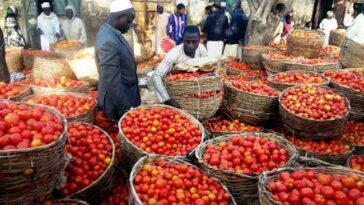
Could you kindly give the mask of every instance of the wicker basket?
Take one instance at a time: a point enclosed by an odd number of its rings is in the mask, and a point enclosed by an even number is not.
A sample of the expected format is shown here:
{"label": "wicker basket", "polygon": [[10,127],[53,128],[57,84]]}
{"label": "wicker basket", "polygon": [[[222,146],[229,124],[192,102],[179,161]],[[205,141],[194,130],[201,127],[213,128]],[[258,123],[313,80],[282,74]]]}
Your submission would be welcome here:
{"label": "wicker basket", "polygon": [[88,84],[90,83],[85,82],[84,85],[77,87],[68,88],[56,87],[45,87],[34,85],[30,85],[33,93],[36,94],[41,94],[51,92],[70,92],[87,94],[89,90],[90,85]]}
{"label": "wicker basket", "polygon": [[331,45],[341,47],[345,38],[346,29],[345,31],[345,29],[338,29],[330,32],[329,45]]}
{"label": "wicker basket", "polygon": [[233,87],[230,82],[225,82],[224,87],[224,100],[222,109],[229,116],[235,119],[238,119],[244,122],[256,125],[259,124],[263,124],[273,119],[278,113],[278,97],[266,96],[261,95],[247,92]]}
{"label": "wicker basket", "polygon": [[350,121],[360,122],[364,122],[364,114],[362,113],[357,113],[353,111],[350,111],[348,119]]}
{"label": "wicker basket", "polygon": [[[267,172],[260,176],[259,179],[258,187],[259,191],[259,200],[261,204],[262,205],[278,205],[279,203],[271,199],[271,194],[267,188],[266,185],[270,182],[276,180],[281,172],[292,172],[297,171],[297,168],[280,168],[282,169],[275,170],[271,172]],[[355,173],[359,176],[361,180],[364,180],[364,176],[363,173],[354,170],[339,166],[332,166],[328,167],[320,166],[321,167],[311,168],[303,168],[301,169],[308,170],[312,170],[317,171],[321,173],[346,175],[351,172]]]}
{"label": "wicker basket", "polygon": [[[358,155],[353,155],[348,158],[346,162],[345,166],[351,169],[353,169],[350,164],[351,159],[355,158],[356,157],[363,155],[361,154],[356,154]],[[354,170],[356,170],[355,168]],[[360,171],[359,169],[358,171]],[[362,170],[361,172],[363,172]]]}
{"label": "wicker basket", "polygon": [[[132,143],[124,134],[122,130],[121,126],[123,119],[127,116],[128,112],[121,117],[121,118],[118,123],[119,131],[119,136],[121,144],[122,156],[128,156],[125,160],[125,161],[130,169],[140,158],[151,155],[147,153],[142,150],[133,144]],[[149,109],[154,107],[167,108],[171,109],[180,113],[188,118],[193,124],[198,125],[202,133],[201,139],[201,143],[204,141],[205,137],[204,129],[200,122],[193,117],[185,111],[177,109],[176,108],[164,105],[153,105],[149,106],[141,106],[137,108],[134,108],[131,110],[136,109]],[[185,156],[180,156],[183,157]]]}
{"label": "wicker basket", "polygon": [[360,44],[350,39],[345,39],[343,43],[343,44],[340,55],[340,61],[344,68],[359,68],[363,67],[364,63],[364,44]]}
{"label": "wicker basket", "polygon": [[303,64],[299,62],[293,62],[286,64],[285,69],[285,70],[290,71],[296,70],[309,71],[321,73],[325,72],[329,70],[336,70],[341,69],[341,66],[339,61],[338,61],[334,63],[318,64],[313,65]]}
{"label": "wicker basket", "polygon": [[[269,86],[270,86],[278,90],[282,91],[288,88],[294,86],[299,85],[301,84],[284,84],[276,82],[272,79],[276,76],[274,75],[269,77],[268,78]],[[329,84],[329,80],[322,75],[319,74],[315,72],[305,71],[298,70],[296,71],[287,71],[283,73],[302,73],[307,74],[318,75],[324,79],[326,81],[323,83],[319,84],[315,84],[313,85],[317,85],[328,86]],[[307,84],[306,82],[305,84]]]}
{"label": "wicker basket", "polygon": [[243,70],[239,70],[229,66],[226,64],[225,64],[222,66],[226,69],[227,75],[240,75],[244,73],[244,72]]}
{"label": "wicker basket", "polygon": [[95,56],[95,48],[93,47],[89,47],[91,48],[86,48],[79,51],[70,55],[66,58],[66,60],[70,66],[71,69],[79,81],[80,80],[85,81],[90,83],[91,84],[97,84],[99,80],[99,75],[96,63]]}
{"label": "wicker basket", "polygon": [[50,50],[56,53],[57,53],[58,56],[65,58],[69,55],[73,54],[75,52],[79,51],[82,47],[81,43],[77,42],[73,42],[74,44],[75,45],[70,45],[66,47],[61,47],[56,44],[60,43],[58,42],[54,43],[51,43],[50,46]]}
{"label": "wicker basket", "polygon": [[[320,50],[323,46],[324,42],[324,35],[322,32],[318,31],[295,30],[294,32],[288,35],[287,44],[287,51],[290,55],[297,56],[302,56],[308,58],[314,58],[320,55]],[[308,34],[309,35],[298,36],[295,34],[299,32],[303,32]]]}
{"label": "wicker basket", "polygon": [[11,96],[7,99],[14,101],[20,102],[23,98],[30,96],[32,94],[32,90],[31,90],[30,86],[26,85],[14,84],[13,86],[19,87],[23,87],[24,89],[24,91],[19,94],[15,96]]}
{"label": "wicker basket", "polygon": [[275,50],[274,48],[267,46],[249,47],[243,47],[243,61],[253,68],[262,68],[262,64],[261,57],[262,54],[266,54],[270,52]]}
{"label": "wicker basket", "polygon": [[75,77],[71,69],[65,59],[52,56],[45,57],[37,56],[34,59],[32,77],[35,80],[41,80],[46,79],[63,76],[74,79]]}
{"label": "wicker basket", "polygon": [[203,155],[208,145],[216,145],[221,142],[225,142],[229,140],[235,136],[240,136],[244,138],[248,136],[260,136],[268,138],[276,141],[280,145],[289,151],[290,157],[285,166],[291,166],[295,164],[295,161],[298,156],[298,152],[292,144],[281,136],[271,133],[245,133],[240,135],[227,135],[212,139],[205,142],[199,146],[195,153],[199,163],[203,171],[210,174],[214,177],[226,184],[226,185],[232,194],[239,205],[249,205],[253,203],[258,200],[257,190],[258,176],[260,175],[256,175],[248,176],[250,175],[239,174],[229,170],[221,170],[217,167],[212,166],[203,161]]}
{"label": "wicker basket", "polygon": [[25,68],[32,69],[34,64],[34,59],[36,56],[45,57],[56,57],[56,53],[50,51],[34,50],[23,50],[22,53],[24,65]]}
{"label": "wicker basket", "polygon": [[[91,123],[95,122],[96,112],[96,106],[92,108],[85,113],[78,115],[66,118],[68,123],[73,122],[80,122]],[[28,102],[34,98],[46,96],[55,95],[70,95],[78,97],[89,97],[88,95],[79,93],[69,92],[48,92],[46,93],[38,94],[34,94],[23,99],[22,102]],[[95,101],[95,105],[97,104],[96,99],[92,99]],[[51,108],[56,110],[56,108],[49,107]]]}
{"label": "wicker basket", "polygon": [[262,54],[262,60],[263,66],[265,69],[268,75],[272,75],[277,73],[285,71],[286,65],[287,64],[295,61],[299,59],[297,58],[291,59],[277,60],[273,60],[269,58],[269,55],[271,54]]}
{"label": "wicker basket", "polygon": [[[129,205],[143,205],[142,201],[139,198],[135,189],[134,184],[134,179],[135,177],[145,164],[153,164],[156,160],[161,159],[167,160],[165,161],[169,163],[181,164],[185,164],[190,167],[192,167],[196,169],[198,169],[198,168],[181,158],[171,157],[165,157],[157,156],[153,155],[155,156],[146,156],[137,161],[132,170],[129,177],[129,184],[130,192]],[[212,178],[221,185],[226,192],[227,193],[231,195],[229,191],[223,183],[221,183],[218,179]],[[232,196],[231,199],[231,205],[237,205],[236,201]],[[205,172],[205,175],[209,176],[209,174]]]}
{"label": "wicker basket", "polygon": [[112,139],[107,132],[98,127],[97,126],[86,123],[81,123],[87,126],[91,126],[100,130],[107,138],[107,139],[112,147],[111,160],[107,168],[101,176],[91,184],[83,189],[69,196],[69,198],[74,198],[81,199],[91,204],[100,204],[105,196],[106,196],[112,191],[112,187],[115,174],[115,146]]}
{"label": "wicker basket", "polygon": [[[65,146],[67,135],[67,122],[61,115],[51,109],[47,109],[48,112],[52,113],[62,120],[64,129],[60,137],[50,144],[39,147],[26,149],[22,150],[0,151],[0,171],[1,175],[0,182],[0,204],[15,205],[24,204],[24,202],[28,202],[36,199],[40,196],[50,194],[53,188],[56,183],[61,172],[64,169],[66,161],[65,152]],[[8,103],[8,100],[0,100],[2,102]]]}
{"label": "wicker basket", "polygon": [[279,112],[282,118],[282,120],[286,128],[294,134],[294,135],[308,139],[324,139],[333,138],[339,135],[343,128],[343,123],[347,120],[349,112],[351,109],[350,104],[346,97],[341,93],[333,89],[327,87],[319,86],[314,86],[317,87],[333,90],[334,92],[339,94],[346,99],[346,103],[348,107],[348,110],[346,114],[340,118],[327,120],[319,120],[303,118],[293,113],[283,106],[281,102],[281,98],[283,97],[284,93],[289,91],[291,89],[295,89],[301,86],[296,86],[287,89],[281,93],[279,99]]}
{"label": "wicker basket", "polygon": [[[164,80],[164,83],[166,86],[167,91],[171,98],[177,101],[181,106],[181,108],[193,116],[198,119],[208,119],[215,115],[221,105],[222,93],[221,91],[222,89],[221,77],[217,75],[211,76],[203,76],[195,78],[188,80],[170,81]],[[210,92],[214,93],[214,96],[205,98],[194,97],[190,95],[206,93]]]}
{"label": "wicker basket", "polygon": [[11,73],[16,72],[21,72],[24,67],[23,63],[22,52],[23,48],[19,47],[12,47],[4,49],[6,50],[5,58],[9,72]]}
{"label": "wicker basket", "polygon": [[62,203],[64,205],[90,205],[87,202],[76,199],[60,199],[62,200],[58,200],[52,201],[52,203],[53,205],[57,205],[58,203]]}

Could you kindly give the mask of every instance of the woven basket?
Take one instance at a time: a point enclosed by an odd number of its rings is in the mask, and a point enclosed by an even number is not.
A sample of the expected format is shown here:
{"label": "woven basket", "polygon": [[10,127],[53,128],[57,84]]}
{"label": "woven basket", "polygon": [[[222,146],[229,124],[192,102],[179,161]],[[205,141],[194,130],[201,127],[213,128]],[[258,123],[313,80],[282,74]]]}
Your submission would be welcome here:
{"label": "woven basket", "polygon": [[339,61],[335,63],[317,64],[313,65],[303,64],[302,64],[298,62],[293,62],[286,64],[285,69],[285,70],[290,71],[296,70],[309,71],[321,73],[325,72],[329,70],[336,70],[341,69],[341,66]]}
{"label": "woven basket", "polygon": [[34,58],[37,56],[43,57],[41,56],[48,57],[56,57],[56,53],[50,51],[34,50],[23,50],[22,53],[24,65],[25,68],[32,69],[34,64]]}
{"label": "woven basket", "polygon": [[[36,199],[40,196],[50,194],[53,188],[56,183],[61,172],[64,168],[66,162],[65,153],[65,144],[67,136],[67,122],[61,115],[51,109],[47,109],[47,111],[55,115],[62,120],[64,129],[60,137],[55,141],[47,145],[39,147],[20,150],[4,151],[0,151],[0,171],[1,175],[0,182],[0,204],[15,205],[24,204],[24,202],[28,202]],[[8,103],[8,100],[0,100],[2,102]],[[39,105],[35,106],[30,104],[29,106],[39,107]]]}
{"label": "woven basket", "polygon": [[[299,85],[301,84],[284,84],[272,81],[274,80],[272,79],[276,76],[274,75],[269,77],[268,76],[268,80],[269,86],[270,86],[278,90],[282,91],[288,88],[294,86]],[[319,74],[314,72],[306,71],[297,70],[295,71],[287,71],[283,73],[301,73],[312,74],[316,74],[322,77],[325,81],[324,83],[320,84],[313,84],[316,85],[328,86],[329,84],[329,80],[322,75]]]}
{"label": "woven basket", "polygon": [[272,75],[277,73],[285,71],[286,65],[287,64],[296,61],[294,60],[298,60],[298,58],[281,60],[273,60],[269,58],[269,54],[262,54],[262,60],[263,66],[265,69],[268,75]]}
{"label": "woven basket", "polygon": [[71,69],[79,81],[80,80],[85,81],[90,83],[91,84],[97,84],[99,80],[99,75],[96,63],[95,56],[95,48],[93,47],[89,47],[91,48],[86,48],[72,54],[67,57],[66,60],[70,66]]}
{"label": "woven basket", "polygon": [[26,85],[14,84],[13,86],[19,87],[23,87],[26,89],[23,92],[15,96],[11,96],[7,99],[14,101],[20,102],[23,98],[30,96],[32,94],[32,90],[31,90],[30,86]]}
{"label": "woven basket", "polygon": [[63,76],[74,79],[75,77],[71,69],[65,59],[52,56],[45,57],[37,56],[34,59],[32,77],[35,80],[40,80],[58,77]]}
{"label": "woven basket", "polygon": [[57,46],[57,42],[55,43],[51,43],[50,46],[50,50],[56,53],[57,53],[58,56],[65,58],[69,55],[73,54],[75,52],[79,51],[82,47],[81,43],[75,43],[75,45],[64,47]]}
{"label": "woven basket", "polygon": [[[91,123],[95,122],[96,112],[96,106],[92,108],[85,113],[78,115],[66,118],[68,123],[75,122],[80,122]],[[49,92],[45,93],[39,94],[34,94],[23,99],[22,102],[27,102],[32,99],[38,97],[54,95],[66,95],[64,94],[80,97],[88,97],[88,95],[79,93],[69,92]],[[92,99],[95,101],[96,103],[96,99]],[[52,109],[56,109],[49,106]]]}
{"label": "woven basket", "polygon": [[319,120],[303,118],[293,113],[283,106],[281,102],[281,98],[283,97],[284,93],[291,89],[295,89],[301,86],[296,86],[287,89],[280,94],[279,99],[279,112],[282,118],[282,120],[286,128],[290,131],[295,135],[300,137],[304,137],[306,139],[324,139],[333,138],[339,135],[343,128],[343,123],[347,120],[349,112],[351,109],[350,104],[346,97],[341,93],[333,89],[327,87],[319,86],[314,86],[332,90],[336,93],[342,95],[340,96],[346,99],[346,103],[348,107],[348,110],[346,114],[340,118],[327,120]]}
{"label": "woven basket", "polygon": [[262,64],[261,57],[262,54],[266,54],[270,52],[275,50],[274,48],[266,46],[262,47],[243,47],[243,61],[253,68],[262,68]]}
{"label": "woven basket", "polygon": [[256,125],[259,124],[263,124],[273,119],[278,113],[278,97],[265,96],[257,94],[247,92],[233,87],[230,82],[225,82],[224,87],[224,100],[222,109],[226,114],[235,119],[238,119],[244,122]]}
{"label": "woven basket", "polygon": [[356,154],[358,155],[353,155],[348,158],[346,162],[345,166],[351,169],[352,169],[351,165],[350,164],[351,159],[352,159],[361,155],[363,154]]}
{"label": "woven basket", "polygon": [[[132,143],[124,134],[121,127],[122,122],[127,115],[128,113],[127,111],[121,118],[118,123],[119,131],[119,136],[121,144],[122,156],[128,156],[125,160],[125,161],[130,168],[142,157],[152,155],[145,152],[133,144]],[[203,142],[205,138],[205,134],[204,129],[200,122],[197,120],[192,116],[186,112],[182,110],[176,109],[176,108],[164,105],[158,105],[160,104],[156,105],[146,106],[141,106],[137,108],[132,108],[132,110],[135,109],[149,109],[154,107],[167,108],[171,109],[180,113],[188,118],[193,124],[198,125],[202,133],[201,139],[201,143]],[[183,157],[185,156],[180,156]]]}
{"label": "woven basket", "polygon": [[[324,35],[322,32],[318,31],[311,31],[295,30],[294,32],[288,35],[287,44],[287,51],[290,55],[297,56],[302,56],[308,58],[314,58],[320,55],[320,50],[323,46],[324,42]],[[309,36],[295,36],[296,31],[297,32],[313,33],[316,35],[312,36],[308,35]]]}
{"label": "woven basket", "polygon": [[6,59],[7,66],[10,73],[17,72],[21,72],[24,67],[23,63],[22,52],[23,48],[19,47],[9,47],[11,48],[6,48],[5,61]]}
{"label": "woven basket", "polygon": [[292,144],[281,136],[271,133],[245,133],[238,135],[227,135],[212,139],[205,142],[198,147],[195,153],[199,163],[203,171],[210,174],[214,177],[226,184],[226,185],[232,194],[239,205],[249,205],[253,203],[258,200],[257,190],[258,176],[260,175],[254,175],[250,176],[236,173],[232,171],[226,170],[221,170],[217,167],[207,164],[203,159],[203,155],[208,145],[217,145],[221,142],[225,142],[231,139],[232,137],[237,136],[244,138],[248,136],[260,136],[268,138],[276,141],[280,145],[289,151],[290,157],[285,166],[291,166],[295,164],[295,161],[298,156],[298,152]]}
{"label": "woven basket", "polygon": [[76,199],[60,199],[62,200],[58,200],[52,201],[52,204],[54,205],[58,205],[56,204],[61,203],[65,205],[90,205],[87,202]]}
{"label": "woven basket", "polygon": [[83,189],[69,196],[69,198],[74,198],[81,199],[91,204],[99,204],[102,202],[103,198],[107,196],[112,190],[112,187],[115,174],[115,146],[109,134],[97,126],[86,123],[82,123],[87,126],[91,126],[98,129],[106,136],[108,141],[112,147],[112,151],[111,155],[112,155],[110,163],[107,168],[101,176],[91,184]]}
{"label": "woven basket", "polygon": [[364,122],[364,114],[362,113],[355,113],[357,112],[350,111],[348,119],[350,121],[360,122]]}
{"label": "woven basket", "polygon": [[[270,182],[276,180],[281,172],[292,172],[297,171],[297,168],[283,168],[269,172],[267,172],[262,175],[260,175],[259,180],[258,186],[259,192],[259,200],[261,204],[262,205],[278,205],[279,203],[271,199],[271,194],[267,188],[266,185]],[[364,176],[361,172],[350,169],[340,166],[332,166],[328,167],[320,166],[321,167],[312,168],[308,168],[306,167],[301,169],[319,171],[320,173],[331,174],[337,174],[346,175],[351,172],[356,174],[361,178],[359,179],[364,180]]]}
{"label": "woven basket", "polygon": [[[151,156],[146,156],[137,161],[132,170],[129,177],[129,184],[130,192],[129,205],[143,205],[142,201],[139,198],[135,189],[134,184],[134,179],[135,177],[145,164],[153,164],[156,160],[160,159],[164,159],[167,162],[178,164],[185,164],[190,167],[192,167],[196,169],[198,169],[198,168],[181,158],[175,157],[164,157],[153,155],[155,156],[149,155]],[[231,195],[229,191],[224,184],[219,181],[218,179],[214,178],[213,179],[217,182],[218,182],[229,195]],[[231,205],[237,205],[236,201],[232,196],[231,199]],[[204,173],[205,175],[210,176],[208,173]]]}
{"label": "woven basket", "polygon": [[[198,119],[208,119],[215,115],[219,108],[221,104],[222,93],[221,92],[222,88],[221,77],[216,75],[210,76],[194,78],[188,80],[170,81],[164,80],[164,83],[166,86],[167,91],[171,98],[177,101],[181,106],[181,108],[193,116]],[[216,94],[214,96],[207,98],[198,98],[192,97],[189,95],[205,93],[207,92],[213,92]]]}
{"label": "woven basket", "polygon": [[222,66],[226,69],[227,75],[240,75],[244,73],[244,72],[243,70],[239,70],[229,66],[226,64],[225,64]]}
{"label": "woven basket", "polygon": [[85,82],[84,85],[77,87],[68,88],[56,87],[45,87],[34,85],[30,85],[33,93],[36,94],[41,94],[51,92],[67,92],[82,93],[87,94],[89,90],[89,83]]}
{"label": "woven basket", "polygon": [[330,32],[329,45],[331,45],[341,47],[345,38],[345,36],[346,30],[344,29],[336,29],[338,30],[334,30]]}
{"label": "woven basket", "polygon": [[360,44],[350,39],[345,39],[343,43],[343,44],[340,55],[340,61],[344,68],[359,68],[363,67],[364,63],[364,44]]}

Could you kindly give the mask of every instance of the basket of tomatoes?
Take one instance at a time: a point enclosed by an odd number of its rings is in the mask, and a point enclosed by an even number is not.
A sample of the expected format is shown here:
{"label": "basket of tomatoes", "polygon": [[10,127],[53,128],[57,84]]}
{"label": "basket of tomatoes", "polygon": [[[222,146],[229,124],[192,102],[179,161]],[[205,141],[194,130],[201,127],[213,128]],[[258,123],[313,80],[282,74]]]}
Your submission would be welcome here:
{"label": "basket of tomatoes", "polygon": [[319,58],[307,59],[303,59],[299,60],[289,63],[286,64],[286,70],[288,71],[297,70],[310,71],[315,72],[322,73],[329,70],[337,70],[341,68],[341,66],[337,58],[323,58]]}
{"label": "basket of tomatoes", "polygon": [[362,68],[364,63],[364,45],[360,42],[358,42],[349,38],[345,38],[342,47],[340,54],[340,61],[344,68]]}
{"label": "basket of tomatoes", "polygon": [[272,52],[268,54],[262,54],[262,60],[263,66],[268,74],[268,75],[272,75],[277,73],[285,71],[285,68],[286,64],[293,62],[299,59],[299,58],[296,57],[288,54],[287,52]]}
{"label": "basket of tomatoes", "polygon": [[180,157],[183,157],[194,151],[197,146],[205,140],[205,135],[203,127],[198,121],[186,112],[169,106],[161,105],[154,105],[150,106],[142,106],[131,110],[122,116],[119,122],[119,135],[121,142],[122,156],[128,156],[126,160],[127,164],[131,167],[142,157],[148,155],[153,154]]}
{"label": "basket of tomatoes", "polygon": [[344,122],[347,120],[349,112],[351,108],[350,104],[346,97],[341,93],[333,89],[327,87],[314,85],[303,85],[291,87],[285,90],[280,94],[279,101],[279,112],[282,118],[283,123],[288,129],[290,131],[299,137],[303,137],[307,139],[324,139],[333,138],[339,136],[343,128]]}
{"label": "basket of tomatoes", "polygon": [[9,47],[11,48],[6,48],[5,61],[6,61],[9,72],[21,72],[24,67],[23,63],[22,54],[23,48],[21,47]]}
{"label": "basket of tomatoes", "polygon": [[209,174],[224,183],[233,195],[238,204],[255,204],[258,199],[257,189],[258,178],[264,171],[276,169],[280,167],[293,166],[298,155],[298,153],[293,145],[288,141],[279,135],[271,133],[245,133],[243,134],[238,134],[226,135],[206,141],[197,148],[196,155],[198,161],[201,166],[203,171]]}
{"label": "basket of tomatoes", "polygon": [[2,82],[0,82],[0,99],[7,99],[15,101],[20,101],[24,98],[32,94],[32,92],[30,88],[31,87],[27,85],[15,84],[13,83],[9,84]]}
{"label": "basket of tomatoes", "polygon": [[329,45],[338,46],[336,47],[341,47],[344,41],[345,37],[346,30],[344,29],[336,29],[338,30],[334,30],[330,32]]}
{"label": "basket of tomatoes", "polygon": [[251,70],[251,67],[245,63],[239,62],[225,62],[223,66],[226,68],[228,76],[229,75],[238,75],[242,74],[246,71]]}
{"label": "basket of tomatoes", "polygon": [[35,94],[27,97],[23,99],[23,102],[34,104],[41,104],[49,107],[56,110],[60,113],[66,118],[68,122],[87,122],[92,123],[95,121],[96,111],[96,106],[97,102],[96,99],[85,94],[68,92],[50,92],[46,93],[40,94]]}
{"label": "basket of tomatoes", "polygon": [[298,71],[289,71],[278,73],[269,77],[268,78],[269,85],[274,88],[281,91],[293,86],[306,84],[319,85],[327,86],[329,84],[329,80],[320,74],[315,72],[296,70]]}
{"label": "basket of tomatoes", "polygon": [[68,142],[66,145],[66,152],[71,156],[64,173],[64,186],[60,187],[55,190],[55,195],[63,198],[65,197],[82,199],[92,204],[96,204],[101,203],[102,199],[109,193],[111,192],[114,175],[115,146],[110,136],[103,130],[96,126],[86,123],[77,122],[69,124],[68,130]]}
{"label": "basket of tomatoes", "polygon": [[346,141],[350,143],[355,147],[355,151],[354,153],[359,155],[364,154],[364,123],[358,122],[345,122],[344,124],[344,128],[340,136],[342,140]]}
{"label": "basket of tomatoes", "polygon": [[[201,205],[207,204],[236,205],[235,199],[231,195],[228,189],[216,179],[202,172],[198,168],[184,160],[179,158],[155,156],[147,156],[140,159],[135,165],[132,170],[129,178],[130,196],[129,204],[133,205],[154,204],[172,204],[177,203]],[[154,189],[149,187],[157,187]],[[160,192],[156,192],[158,188]]]}
{"label": "basket of tomatoes", "polygon": [[351,169],[357,170],[363,172],[364,172],[364,156],[362,155],[354,155],[349,158],[348,159],[346,165],[348,167]]}
{"label": "basket of tomatoes", "polygon": [[35,50],[23,50],[22,52],[23,60],[25,68],[32,69],[34,64],[34,59],[36,56],[45,57],[55,57],[57,54],[53,52],[49,51]]}
{"label": "basket of tomatoes", "polygon": [[37,199],[41,195],[49,195],[58,180],[66,162],[65,146],[67,135],[67,123],[65,119],[56,112],[43,106],[37,105],[32,105],[6,100],[0,100],[0,125],[1,129],[0,134],[0,184],[1,189],[0,200],[0,204],[20,204]]}
{"label": "basket of tomatoes", "polygon": [[76,41],[57,41],[59,42],[51,43],[50,46],[50,50],[56,53],[63,58],[65,58],[69,55],[80,50],[82,47],[81,43]]}
{"label": "basket of tomatoes", "polygon": [[101,205],[128,205],[129,203],[129,198],[130,196],[128,184],[127,180],[122,177],[118,176],[118,177],[114,182],[112,190],[112,192],[102,200]]}
{"label": "basket of tomatoes", "polygon": [[248,45],[250,46],[247,46],[243,47],[243,62],[244,62],[253,68],[261,68],[262,66],[261,55],[269,53],[275,50],[276,49],[268,46]]}
{"label": "basket of tomatoes", "polygon": [[362,204],[364,201],[363,193],[364,175],[357,171],[340,166],[320,166],[322,167],[310,168],[305,167],[299,168],[282,168],[274,171],[268,172],[260,176],[258,185],[259,189],[259,200],[262,205],[270,205],[285,204],[289,205],[298,204]]}
{"label": "basket of tomatoes", "polygon": [[56,78],[60,76],[64,76],[68,78],[74,79],[76,77],[75,76],[69,65],[64,58],[59,57],[59,56],[50,55],[48,56],[34,56],[34,58],[32,70],[32,75],[31,75],[34,80],[47,80],[51,78]]}
{"label": "basket of tomatoes", "polygon": [[62,77],[57,77],[44,80],[34,80],[29,83],[34,94],[40,94],[50,92],[69,92],[84,93],[88,93],[89,87],[89,83],[88,83],[84,81],[80,81],[69,78],[65,76],[60,76]]}
{"label": "basket of tomatoes", "polygon": [[297,30],[294,31],[288,35],[287,44],[287,50],[288,54],[295,56],[302,56],[308,58],[314,58],[320,55],[320,49],[323,47],[324,41],[325,36],[323,32],[319,31]]}

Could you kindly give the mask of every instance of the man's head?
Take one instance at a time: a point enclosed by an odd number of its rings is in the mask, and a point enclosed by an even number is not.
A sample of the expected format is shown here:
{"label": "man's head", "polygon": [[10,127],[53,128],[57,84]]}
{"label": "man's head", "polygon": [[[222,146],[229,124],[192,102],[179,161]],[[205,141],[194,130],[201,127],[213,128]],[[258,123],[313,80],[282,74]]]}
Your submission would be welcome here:
{"label": "man's head", "polygon": [[157,5],[157,12],[158,14],[162,14],[164,11],[164,7],[160,5]]}
{"label": "man's head", "polygon": [[354,9],[354,11],[353,16],[355,17],[360,14],[364,14],[364,3],[354,3],[353,7]]}
{"label": "man's head", "polygon": [[237,1],[236,1],[233,7],[235,11],[236,10],[241,9],[241,1],[239,0]]}
{"label": "man's head", "polygon": [[205,9],[205,15],[210,15],[212,12],[212,6],[206,6]]}
{"label": "man's head", "polygon": [[332,11],[327,11],[326,15],[327,13],[327,18],[332,19],[334,16],[334,12]]}
{"label": "man's head", "polygon": [[184,32],[183,37],[183,48],[186,55],[189,56],[193,57],[197,48],[198,48],[200,40],[200,30],[195,26],[187,26]]}
{"label": "man's head", "polygon": [[185,5],[181,3],[180,2],[177,6],[177,11],[175,12],[179,15],[184,15],[185,13]]}
{"label": "man's head", "polygon": [[66,16],[68,19],[72,19],[73,18],[75,14],[75,10],[73,6],[69,6],[69,5],[65,7],[65,12]]}
{"label": "man's head", "polygon": [[124,34],[128,32],[128,30],[132,27],[135,16],[135,11],[133,7],[133,6],[129,0],[114,0],[110,5],[110,11],[109,22],[114,28],[118,30],[122,33]]}
{"label": "man's head", "polygon": [[221,6],[215,3],[212,5],[212,11],[215,12],[220,10],[221,8]]}
{"label": "man's head", "polygon": [[42,11],[43,11],[45,15],[49,16],[51,13],[50,3],[49,2],[45,2],[41,4]]}
{"label": "man's head", "polygon": [[285,15],[286,9],[286,5],[283,3],[279,3],[275,5],[273,11],[274,13],[280,17],[283,17]]}

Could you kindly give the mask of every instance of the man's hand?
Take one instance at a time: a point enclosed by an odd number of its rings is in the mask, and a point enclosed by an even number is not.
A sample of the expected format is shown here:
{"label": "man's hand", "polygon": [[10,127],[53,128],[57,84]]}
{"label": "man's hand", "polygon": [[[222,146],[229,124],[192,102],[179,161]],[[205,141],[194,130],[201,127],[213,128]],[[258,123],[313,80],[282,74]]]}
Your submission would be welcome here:
{"label": "man's hand", "polygon": [[164,104],[167,105],[180,109],[181,108],[180,104],[176,101],[172,99],[165,101]]}

